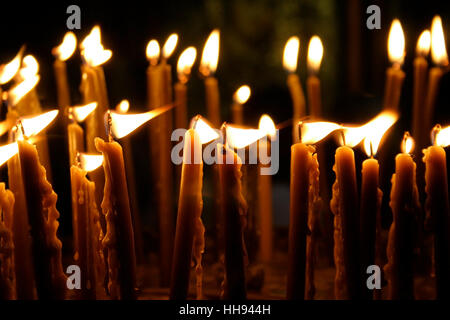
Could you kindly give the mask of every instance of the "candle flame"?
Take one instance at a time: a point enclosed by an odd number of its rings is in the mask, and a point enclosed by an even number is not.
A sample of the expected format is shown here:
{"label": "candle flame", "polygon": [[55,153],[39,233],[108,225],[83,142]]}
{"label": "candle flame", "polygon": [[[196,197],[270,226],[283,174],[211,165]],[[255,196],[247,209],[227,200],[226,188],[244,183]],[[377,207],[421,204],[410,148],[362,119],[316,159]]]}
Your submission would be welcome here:
{"label": "candle flame", "polygon": [[178,41],[178,35],[175,33],[169,36],[163,46],[162,53],[164,59],[168,59],[171,56],[175,49]]}
{"label": "candle flame", "polygon": [[79,122],[83,122],[97,107],[97,102],[93,102],[88,104],[80,106],[74,106],[69,108],[69,116],[72,116],[75,121]]}
{"label": "candle flame", "polygon": [[323,56],[323,51],[324,51],[321,39],[317,36],[313,36],[310,40],[308,48],[308,56],[307,60],[308,68],[311,72],[317,73],[320,67]]}
{"label": "candle flame", "polygon": [[116,107],[116,111],[124,114],[128,112],[130,105],[128,100],[127,99],[123,99]]}
{"label": "candle flame", "polygon": [[191,122],[191,126],[198,134],[199,135],[201,144],[205,144],[210,142],[219,138],[220,136],[213,127],[206,119],[199,115],[197,115],[197,116],[193,118]]}
{"label": "candle flame", "polygon": [[275,124],[271,118],[271,117],[265,114],[261,116],[258,127],[261,132],[265,135],[269,136],[271,138],[275,137],[276,133],[276,128]]}
{"label": "candle flame", "polygon": [[392,64],[396,64],[400,65],[403,64],[405,53],[405,39],[402,27],[400,22],[398,19],[394,19],[391,26],[388,38],[388,51],[389,59]]}
{"label": "candle flame", "polygon": [[5,145],[1,146],[0,147],[0,166],[1,166],[5,163],[11,158],[18,153],[18,146],[16,142]]}
{"label": "candle flame", "polygon": [[283,55],[283,66],[285,70],[292,73],[296,71],[297,67],[298,59],[299,48],[300,42],[298,37],[297,36],[293,36],[288,39],[288,40],[285,45]]}
{"label": "candle flame", "polygon": [[34,56],[30,55],[28,55],[23,58],[22,63],[22,67],[19,71],[19,74],[22,80],[28,79],[33,77],[37,75],[39,71],[39,65],[37,61]]}
{"label": "candle flame", "polygon": [[22,47],[14,58],[9,62],[0,66],[0,84],[4,84],[10,81],[16,74],[19,70],[21,64],[22,56],[24,49],[24,47]]}
{"label": "candle flame", "polygon": [[398,115],[394,112],[388,111],[384,111],[377,116],[365,125],[361,127],[365,130],[364,145],[364,150],[368,156],[374,156],[377,152],[381,141],[385,134],[389,129],[398,119]]}
{"label": "candle flame", "polygon": [[112,50],[105,50],[101,41],[101,32],[99,26],[94,26],[90,33],[87,35],[80,45],[81,49],[81,53],[85,61],[89,66],[93,67],[98,66],[103,64],[111,58],[112,54]]}
{"label": "candle flame", "polygon": [[432,21],[431,34],[431,55],[433,63],[439,66],[446,66],[448,63],[448,57],[446,49],[445,40],[443,31],[442,22],[440,16],[435,16]]}
{"label": "candle flame", "polygon": [[72,56],[75,51],[77,43],[77,39],[74,33],[70,31],[65,34],[65,35],[61,44],[53,49],[52,52],[56,57],[58,59],[62,61],[66,61],[67,60]]}
{"label": "candle flame", "polygon": [[36,86],[40,79],[40,75],[34,75],[34,76],[24,79],[23,81],[16,85],[8,91],[8,101],[10,105],[14,106],[29,92]]}
{"label": "candle flame", "polygon": [[93,171],[98,168],[103,164],[104,156],[101,154],[96,154],[78,153],[78,157],[80,168],[87,172],[89,172]]}
{"label": "candle flame", "polygon": [[152,40],[149,41],[146,48],[146,56],[152,66],[153,66],[157,65],[160,54],[160,48],[159,44],[157,40],[152,39]]}
{"label": "candle flame", "polygon": [[401,147],[402,152],[410,154],[413,151],[414,147],[414,139],[410,136],[409,132],[405,132],[402,142]]}
{"label": "candle flame", "polygon": [[444,127],[446,128],[441,128],[440,125],[436,125],[433,131],[435,131],[434,141],[434,145],[439,146],[444,148],[450,145],[450,126]]}
{"label": "candle flame", "polygon": [[179,57],[177,65],[177,70],[178,78],[180,82],[185,83],[188,81],[191,70],[196,58],[196,50],[195,48],[191,46],[184,50]]}
{"label": "candle flame", "polygon": [[233,97],[234,101],[240,104],[242,104],[246,103],[249,98],[251,94],[251,90],[249,86],[247,85],[243,85],[236,91]]}
{"label": "candle flame", "polygon": [[115,111],[108,111],[107,114],[109,113],[111,117],[111,125],[110,129],[113,136],[118,139],[122,138],[126,136],[150,120],[171,109],[173,106],[168,106],[164,107],[160,107],[144,113],[130,114],[125,114],[119,113]]}
{"label": "candle flame", "polygon": [[320,141],[333,132],[342,128],[338,123],[318,121],[320,122],[300,122],[301,136],[301,142],[307,144],[312,144],[316,143]]}
{"label": "candle flame", "polygon": [[250,145],[265,136],[264,132],[258,129],[248,128],[237,127],[230,125],[226,125],[226,143],[232,148],[240,149]]}
{"label": "candle flame", "polygon": [[200,72],[204,77],[208,77],[216,71],[218,62],[219,50],[220,43],[219,39],[220,37],[220,33],[218,29],[216,29],[211,32],[204,46],[200,66]]}
{"label": "candle flame", "polygon": [[425,57],[428,56],[430,50],[431,42],[431,34],[429,30],[424,30],[419,37],[417,44],[416,50],[418,55]]}
{"label": "candle flame", "polygon": [[19,120],[23,129],[23,134],[27,137],[35,136],[49,126],[53,121],[56,117],[58,115],[59,111],[55,109],[36,116],[27,117],[23,117]]}

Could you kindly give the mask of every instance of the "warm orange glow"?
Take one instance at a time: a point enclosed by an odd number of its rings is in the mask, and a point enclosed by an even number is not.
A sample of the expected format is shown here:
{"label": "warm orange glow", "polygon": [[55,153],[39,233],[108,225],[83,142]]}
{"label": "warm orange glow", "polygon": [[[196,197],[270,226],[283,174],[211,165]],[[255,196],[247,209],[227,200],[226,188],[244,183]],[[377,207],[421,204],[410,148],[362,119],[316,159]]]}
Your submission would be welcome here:
{"label": "warm orange glow", "polygon": [[38,134],[43,130],[48,127],[49,124],[52,123],[58,114],[59,110],[54,110],[32,117],[23,117],[19,120],[22,126],[23,130],[23,134],[27,137],[34,136]]}
{"label": "warm orange glow", "polygon": [[177,65],[177,72],[178,78],[181,83],[185,83],[188,81],[191,71],[191,69],[195,61],[196,57],[196,50],[195,48],[191,46],[184,50],[179,57]]}
{"label": "warm orange glow", "polygon": [[365,134],[364,141],[364,150],[368,156],[373,156],[376,154],[382,139],[385,134],[393,124],[398,120],[398,116],[395,112],[385,111],[380,114],[365,125],[362,126],[363,130]]}
{"label": "warm orange glow", "polygon": [[85,105],[70,107],[69,110],[69,116],[73,117],[75,121],[79,122],[83,122],[97,107],[97,102],[93,102]]}
{"label": "warm orange glow", "polygon": [[235,127],[231,125],[226,125],[226,143],[232,148],[240,149],[245,147],[257,141],[265,136],[264,132],[258,129],[247,128]]}
{"label": "warm orange glow", "polygon": [[215,73],[218,64],[219,50],[220,43],[219,39],[220,37],[220,33],[218,29],[216,29],[211,32],[205,44],[202,55],[200,66],[200,72],[203,76],[207,77],[214,73]]}
{"label": "warm orange glow", "polygon": [[34,76],[24,79],[23,81],[16,85],[8,91],[8,101],[10,105],[14,106],[30,91],[36,86],[40,79],[39,75],[34,75]]}
{"label": "warm orange glow", "polygon": [[15,76],[19,69],[21,64],[22,56],[24,49],[24,47],[22,47],[14,58],[9,62],[5,64],[0,65],[0,84],[4,84],[8,82]]}
{"label": "warm orange glow", "polygon": [[405,132],[402,142],[401,147],[402,152],[410,154],[413,151],[414,147],[414,139],[410,136],[409,132]]}
{"label": "warm orange glow", "polygon": [[430,50],[431,42],[431,34],[429,30],[424,30],[419,37],[417,44],[416,50],[417,54],[424,57],[428,56]]}
{"label": "warm orange glow", "polygon": [[127,99],[123,99],[116,107],[116,111],[120,113],[127,113],[129,109],[130,105],[128,100]]}
{"label": "warm orange glow", "polygon": [[301,142],[307,144],[313,144],[319,142],[327,136],[334,131],[341,129],[341,126],[336,123],[330,122],[300,122],[301,136]]}
{"label": "warm orange glow", "polygon": [[168,59],[171,56],[175,49],[178,41],[178,35],[174,33],[170,35],[163,46],[162,53],[164,59]]}
{"label": "warm orange glow", "polygon": [[323,50],[324,52],[323,46],[321,40],[318,36],[313,36],[310,40],[308,48],[308,55],[307,62],[308,68],[310,72],[317,73],[319,70],[323,56]]}
{"label": "warm orange glow", "polygon": [[221,136],[214,129],[212,125],[205,119],[202,117],[198,115],[198,116],[194,117],[191,123],[191,127],[197,132],[200,138],[200,141],[203,145],[219,138]]}
{"label": "warm orange glow", "polygon": [[101,41],[101,32],[99,26],[94,26],[88,36],[86,36],[80,46],[81,48],[81,53],[84,59],[87,64],[93,67],[103,64],[111,58],[112,54],[112,50],[105,50]]}
{"label": "warm orange glow", "polygon": [[115,111],[109,111],[111,118],[111,132],[114,137],[119,139],[126,136],[150,120],[167,111],[173,107],[168,106],[166,107],[160,107],[144,113],[130,114],[125,114],[119,113]]}
{"label": "warm orange glow", "polygon": [[65,61],[69,59],[75,51],[77,43],[76,35],[72,32],[70,31],[65,34],[65,35],[61,44],[53,49],[52,52],[58,60]]}
{"label": "warm orange glow", "polygon": [[269,136],[271,138],[275,137],[276,133],[276,128],[275,124],[271,118],[271,117],[265,114],[263,115],[262,115],[259,121],[258,129],[265,135]]}
{"label": "warm orange glow", "polygon": [[388,51],[389,59],[392,64],[402,65],[404,60],[405,52],[405,39],[402,27],[400,22],[398,19],[394,19],[391,26],[388,38]]}
{"label": "warm orange glow", "polygon": [[292,73],[296,71],[297,69],[298,58],[300,41],[298,37],[297,36],[293,36],[288,39],[288,40],[285,45],[283,55],[283,66],[285,70]]}
{"label": "warm orange glow", "polygon": [[434,145],[444,147],[446,147],[450,145],[450,126],[448,126],[444,128],[442,128],[438,125],[432,130],[436,130],[437,132],[435,133],[434,140]]}
{"label": "warm orange glow", "polygon": [[1,166],[11,158],[18,153],[18,144],[15,142],[2,146],[0,146],[0,166]]}
{"label": "warm orange glow", "polygon": [[78,153],[78,157],[79,163],[80,168],[88,172],[94,171],[96,169],[100,167],[103,163],[104,158],[102,154],[96,154]]}
{"label": "warm orange glow", "polygon": [[431,56],[433,63],[439,66],[446,66],[448,63],[448,57],[446,49],[445,41],[442,24],[441,18],[439,16],[435,16],[432,21],[431,34]]}
{"label": "warm orange glow", "polygon": [[150,40],[146,48],[146,55],[147,59],[150,63],[150,64],[154,66],[157,65],[159,59],[160,53],[160,47],[158,41],[153,39],[154,40]]}
{"label": "warm orange glow", "polygon": [[247,85],[243,85],[236,91],[233,97],[234,101],[237,103],[242,104],[246,103],[249,98],[251,94],[251,90],[249,86]]}
{"label": "warm orange glow", "polygon": [[20,78],[23,80],[30,78],[31,78],[37,75],[39,71],[39,65],[37,61],[34,56],[30,55],[28,55],[23,58],[22,63],[22,67],[19,71]]}

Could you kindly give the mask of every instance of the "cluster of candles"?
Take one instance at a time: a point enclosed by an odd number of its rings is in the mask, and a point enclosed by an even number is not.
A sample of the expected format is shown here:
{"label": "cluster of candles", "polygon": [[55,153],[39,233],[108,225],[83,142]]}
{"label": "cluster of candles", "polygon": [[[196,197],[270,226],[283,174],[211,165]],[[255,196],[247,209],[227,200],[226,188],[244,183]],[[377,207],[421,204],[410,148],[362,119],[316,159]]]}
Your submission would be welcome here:
{"label": "cluster of candles", "polygon": [[[114,110],[110,109],[105,78],[102,66],[113,54],[101,44],[100,28],[95,26],[79,46],[83,61],[80,90],[83,98],[83,105],[72,106],[65,64],[77,48],[77,39],[71,31],[66,34],[61,45],[53,49],[58,104],[66,127],[71,181],[74,262],[81,270],[81,289],[69,291],[62,263],[62,244],[57,235],[59,213],[56,207],[57,196],[53,190],[48,143],[44,130],[57,117],[59,109],[43,113],[35,88],[39,80],[38,62],[22,48],[12,61],[0,66],[2,106],[7,108],[7,117],[0,125],[1,134],[8,133],[9,144],[0,147],[1,164],[8,163],[8,188],[0,182],[0,299],[137,299],[136,258],[142,245],[135,177],[129,137],[137,128],[149,122],[151,164],[160,234],[160,285],[170,288],[170,299],[187,299],[189,290],[191,267],[195,268],[196,298],[203,299],[202,256],[205,249],[205,228],[202,221],[203,156],[207,148],[214,151],[215,163],[211,166],[216,198],[217,249],[223,257],[225,273],[220,296],[227,299],[243,299],[247,298],[246,271],[249,256],[244,239],[246,234],[256,221],[259,231],[258,259],[264,263],[271,262],[273,241],[271,177],[258,171],[269,164],[263,157],[275,152],[271,144],[277,136],[277,127],[268,115],[262,115],[258,128],[244,127],[243,106],[250,95],[250,88],[244,85],[236,91],[231,109],[232,123],[221,123],[219,87],[214,74],[218,65],[219,31],[215,29],[206,41],[200,63],[200,73],[204,77],[207,117],[195,116],[188,126],[187,86],[197,50],[190,46],[180,54],[177,66],[178,82],[173,86],[171,65],[167,62],[177,46],[178,35],[169,36],[161,51],[157,40],[151,40],[145,49],[149,65],[147,71],[148,112],[128,113],[129,103],[125,99]],[[314,299],[314,264],[317,241],[318,213],[323,204],[320,196],[323,152],[320,141],[336,132],[341,146],[336,149],[334,171],[336,175],[330,206],[334,216],[335,295],[337,299],[354,299],[372,294],[365,286],[366,267],[380,263],[380,210],[382,193],[379,187],[379,162],[374,158],[386,132],[397,122],[401,88],[405,75],[401,68],[405,52],[403,32],[399,21],[394,19],[388,39],[388,51],[392,65],[387,71],[383,111],[365,125],[344,125],[322,120],[319,70],[324,50],[319,36],[311,37],[308,50],[308,78],[306,83],[309,114],[300,80],[296,73],[300,39],[293,37],[286,42],[283,61],[293,105],[291,163],[289,242],[286,295],[288,299]],[[424,150],[425,175],[427,199],[426,208],[432,223],[438,297],[449,296],[450,242],[449,211],[445,148],[450,142],[450,128],[430,127],[440,79],[448,62],[440,17],[434,17],[431,30],[420,35],[414,67],[413,135],[420,147],[426,148],[428,132],[432,132],[433,144]],[[391,202],[393,217],[387,249],[388,264],[385,269],[390,299],[413,298],[413,255],[412,228],[420,204],[416,179],[416,165],[411,155],[414,143],[412,136],[405,132],[392,181]],[[181,170],[173,170],[171,133],[174,128],[189,128],[184,135]],[[354,149],[359,144],[370,158],[363,162],[361,192],[357,190]],[[245,159],[255,145],[258,152],[256,172]],[[175,180],[178,188],[178,210],[175,223],[172,211]],[[430,48],[434,67],[428,71],[427,56]]]}

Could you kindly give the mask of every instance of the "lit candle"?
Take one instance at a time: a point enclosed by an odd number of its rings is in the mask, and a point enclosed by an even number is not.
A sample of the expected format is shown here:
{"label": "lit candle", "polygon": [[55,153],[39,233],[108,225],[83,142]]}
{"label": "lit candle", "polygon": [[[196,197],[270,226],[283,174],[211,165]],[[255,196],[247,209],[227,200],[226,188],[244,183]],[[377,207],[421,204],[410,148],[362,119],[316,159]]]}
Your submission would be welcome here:
{"label": "lit candle", "polygon": [[21,173],[25,196],[24,198],[27,208],[30,231],[32,239],[32,249],[33,261],[37,294],[39,299],[64,299],[66,294],[66,276],[63,271],[62,266],[62,245],[57,236],[58,222],[59,213],[56,207],[57,196],[54,192],[51,185],[46,178],[46,171],[39,161],[38,153],[35,147],[28,138],[34,135],[39,131],[46,127],[56,116],[59,111],[53,110],[37,117],[26,119],[22,119],[18,124],[22,134],[17,141],[18,145]]}
{"label": "lit candle", "polygon": [[68,115],[69,123],[67,127],[68,146],[69,152],[69,162],[71,166],[76,165],[77,161],[77,156],[78,152],[85,152],[84,131],[82,127],[77,122],[82,122],[97,108],[97,103],[93,102],[83,106],[76,106],[68,108]]}
{"label": "lit candle", "polygon": [[221,121],[220,110],[220,99],[218,83],[217,79],[214,77],[217,67],[219,55],[219,41],[220,33],[218,29],[212,31],[207,40],[204,47],[200,64],[200,72],[204,78],[206,103],[207,117],[217,129],[220,125]]}
{"label": "lit candle", "polygon": [[[13,224],[14,204],[15,200],[13,192],[5,188],[5,183],[0,183],[0,207],[2,214],[0,218],[0,263],[2,267],[0,271],[0,299],[5,300],[12,300],[17,298],[16,288],[15,259],[15,250],[13,232]],[[16,143],[13,143],[0,147],[0,166],[2,165],[18,152],[18,148]]]}
{"label": "lit candle", "polygon": [[102,165],[103,159],[103,155],[88,155],[79,153],[77,164],[70,167],[71,186],[72,198],[72,215],[74,239],[74,257],[75,263],[79,266],[82,275],[80,292],[75,292],[80,299],[94,299],[105,298],[104,289],[104,285],[105,269],[103,251],[101,241],[103,237],[103,233],[100,224],[100,217],[95,198],[95,184],[86,177],[87,172],[95,170]]}
{"label": "lit candle", "polygon": [[174,85],[175,99],[174,105],[175,107],[175,128],[186,128],[188,119],[187,104],[187,89],[186,85],[189,79],[191,71],[192,65],[194,64],[196,57],[196,49],[193,47],[187,47],[181,54],[178,60],[177,66],[177,70],[178,82]]}
{"label": "lit candle", "polygon": [[354,299],[358,297],[360,284],[359,267],[358,243],[359,237],[359,217],[358,194],[356,181],[355,162],[354,153],[351,147],[355,146],[362,138],[355,141],[348,141],[345,131],[343,131],[342,138],[343,145],[336,149],[334,171],[337,176],[332,188],[332,198],[330,202],[330,208],[334,215],[334,258],[336,267],[335,286],[335,295],[336,299]]}
{"label": "lit candle", "polygon": [[161,66],[157,64],[160,56],[160,48],[157,40],[150,40],[147,45],[146,50],[146,56],[149,62],[149,65],[147,69],[147,88],[148,106],[150,109],[159,107],[163,105],[163,92],[164,80]]}
{"label": "lit candle", "polygon": [[[181,182],[178,205],[177,223],[176,228],[170,290],[170,299],[177,300],[186,300],[188,295],[191,263],[197,224],[199,223],[201,229],[200,232],[203,245],[200,251],[200,257],[195,256],[195,262],[201,270],[201,256],[204,246],[204,228],[201,222],[201,215],[203,206],[202,193],[203,168],[202,155],[202,146],[199,134],[195,129],[189,129],[185,134],[184,140],[182,172],[181,177]],[[201,284],[199,285],[200,295],[196,295],[198,299],[202,299],[201,292]]]}
{"label": "lit candle", "polygon": [[[306,297],[311,299],[314,291],[314,264],[312,260],[313,254],[314,240],[311,236],[316,233],[315,217],[317,214],[316,207],[320,201],[318,193],[319,167],[317,160],[317,155],[315,149],[312,145],[326,137],[330,133],[340,128],[340,126],[334,123],[324,122],[318,122],[306,123],[301,124],[301,134],[297,133],[298,140],[299,142],[291,146],[290,200],[290,207],[288,249],[287,292],[287,299],[303,300]],[[308,226],[311,232],[310,241],[307,240]],[[299,122],[294,126],[299,130]],[[308,279],[305,278],[308,270]]]}
{"label": "lit candle", "polygon": [[225,280],[222,294],[225,299],[232,300],[241,300],[246,299],[247,294],[246,285],[245,269],[248,262],[246,252],[244,240],[244,232],[246,225],[246,220],[247,204],[242,194],[241,169],[242,163],[239,157],[230,149],[225,145],[217,144],[216,153],[218,162],[218,166],[222,201],[222,210],[224,218],[225,268]]}
{"label": "lit candle", "polygon": [[232,114],[232,120],[233,124],[239,125],[243,125],[244,124],[243,113],[243,104],[245,104],[248,100],[250,96],[251,92],[250,87],[247,85],[243,85],[237,90],[233,96],[233,104],[231,108]]}
{"label": "lit candle", "polygon": [[413,272],[413,266],[414,244],[415,243],[414,232],[416,228],[416,215],[420,205],[418,198],[418,192],[416,184],[416,165],[410,155],[412,151],[414,143],[412,139],[406,131],[402,143],[402,153],[398,154],[395,159],[395,173],[392,177],[392,185],[390,203],[393,215],[393,221],[389,231],[389,235],[387,249],[387,256],[388,262],[385,268],[385,272],[388,285],[388,296],[390,300],[405,299],[414,299]]}
{"label": "lit candle", "polygon": [[[379,187],[379,165],[378,160],[374,158],[377,152],[380,143],[385,133],[397,120],[397,114],[385,111],[378,116],[363,127],[366,134],[364,141],[364,148],[365,152],[369,158],[363,161],[362,168],[360,218],[360,235],[361,279],[367,275],[367,267],[373,265],[379,265],[380,261],[380,245],[381,219],[380,212],[383,193]],[[361,292],[363,299],[372,299],[373,294],[373,290],[368,290],[364,280],[361,284],[362,291]]]}
{"label": "lit candle", "polygon": [[69,30],[65,35],[61,44],[53,49],[52,52],[56,59],[55,60],[53,66],[55,76],[57,93],[57,99],[59,108],[64,108],[70,105],[70,93],[69,86],[67,78],[66,63],[65,61],[69,59],[73,54],[76,48],[77,40],[75,34]]}
{"label": "lit candle", "polygon": [[137,114],[122,114],[112,111],[108,111],[105,116],[109,134],[109,142],[104,141],[100,138],[96,138],[95,143],[98,151],[102,153],[104,157],[103,165],[105,177],[104,195],[101,207],[106,220],[107,230],[102,242],[104,247],[108,249],[108,275],[109,281],[108,286],[110,295],[114,299],[136,299],[136,262],[132,221],[122,148],[112,137],[119,139],[124,137],[151,119],[169,109],[163,107],[145,113]]}
{"label": "lit candle", "polygon": [[450,296],[450,275],[447,273],[450,268],[450,219],[448,189],[446,155],[444,148],[450,144],[450,126],[442,129],[437,125],[433,131],[434,139],[434,145],[423,150],[424,155],[423,160],[426,166],[425,174],[427,199],[426,201],[427,221],[426,225],[429,226],[434,234],[434,261],[433,265],[435,266],[437,299],[448,299]]}
{"label": "lit candle", "polygon": [[314,118],[319,118],[322,114],[322,110],[321,93],[320,82],[318,74],[323,56],[323,46],[321,41],[318,36],[313,36],[310,40],[308,48],[308,70],[309,74],[307,80],[307,88],[309,107],[309,114]]}
{"label": "lit candle", "polygon": [[[178,40],[178,34],[171,34],[167,39],[163,46],[162,51],[162,56],[161,63],[163,78],[163,104],[166,105],[172,103],[172,70],[171,65],[167,64],[167,61],[175,50]],[[166,113],[165,117],[166,115],[170,113]]]}
{"label": "lit candle", "polygon": [[388,51],[389,59],[392,64],[393,65],[386,70],[386,79],[384,97],[384,102],[383,106],[386,111],[387,109],[397,111],[399,107],[399,103],[401,94],[401,90],[405,75],[401,68],[404,60],[405,52],[405,39],[402,27],[398,19],[394,19],[391,26],[388,39]]}
{"label": "lit candle", "polygon": [[427,86],[427,79],[428,63],[426,59],[430,51],[431,37],[429,30],[425,30],[421,34],[418,40],[416,48],[416,56],[413,63],[414,65],[413,101],[412,134],[416,137],[418,148],[415,149],[419,151],[427,144],[428,133],[422,132],[425,110],[424,106]]}
{"label": "lit candle", "polygon": [[6,84],[7,83],[11,80],[12,80],[19,70],[21,65],[22,57],[25,47],[23,46],[12,60],[7,63],[0,65],[0,85]]}
{"label": "lit candle", "polygon": [[[445,71],[442,69],[448,65],[448,57],[446,49],[445,40],[443,31],[441,18],[439,16],[435,16],[432,21],[431,34],[431,56],[434,66],[429,70],[428,77],[428,84],[424,107],[424,117],[421,124],[422,124],[424,135],[428,135],[431,130],[434,115],[435,103],[438,92],[441,79]],[[430,142],[425,140],[425,145],[421,146],[424,147]]]}
{"label": "lit candle", "polygon": [[299,40],[297,36],[292,36],[286,43],[284,48],[283,59],[283,65],[284,69],[288,72],[287,81],[287,85],[289,89],[292,101],[293,113],[293,118],[292,135],[293,143],[298,142],[298,131],[296,125],[301,117],[305,116],[306,112],[305,107],[305,99],[303,90],[298,75],[296,74],[297,68],[299,48]]}

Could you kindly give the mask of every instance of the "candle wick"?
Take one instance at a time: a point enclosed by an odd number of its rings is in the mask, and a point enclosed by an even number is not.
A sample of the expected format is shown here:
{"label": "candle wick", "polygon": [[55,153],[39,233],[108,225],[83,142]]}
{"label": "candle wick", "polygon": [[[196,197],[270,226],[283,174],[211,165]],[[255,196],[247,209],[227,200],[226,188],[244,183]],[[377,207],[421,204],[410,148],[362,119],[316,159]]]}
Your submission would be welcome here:
{"label": "candle wick", "polygon": [[373,160],[373,154],[374,156],[372,141],[370,141],[370,155]]}
{"label": "candle wick", "polygon": [[302,132],[303,122],[301,121],[299,121],[298,126],[298,130],[296,131],[297,137],[296,137],[299,142],[301,143],[302,141],[302,137],[301,130]]}
{"label": "candle wick", "polygon": [[345,135],[343,130],[340,131],[343,145],[346,146],[346,144]]}
{"label": "candle wick", "polygon": [[113,141],[112,128],[112,119],[111,112],[112,111],[108,110],[105,115],[105,121],[106,133],[108,137],[108,141],[111,142]]}
{"label": "candle wick", "polygon": [[[25,131],[22,120],[20,119],[19,119],[16,126],[17,130],[20,130],[20,132],[25,140],[29,139],[28,138],[25,133]],[[17,140],[17,138],[16,136],[14,140]]]}
{"label": "candle wick", "polygon": [[434,146],[436,146],[437,139],[436,139],[438,134],[441,130],[441,126],[440,124],[436,124],[433,128],[431,132],[431,138],[433,147]]}
{"label": "candle wick", "polygon": [[81,168],[81,156],[80,152],[77,152],[75,159],[75,162],[77,167]]}
{"label": "candle wick", "polygon": [[222,135],[224,148],[222,149],[222,153],[225,154],[226,152],[225,148],[227,143],[227,129],[226,131],[227,124],[228,123],[224,122],[221,127],[221,131]]}

